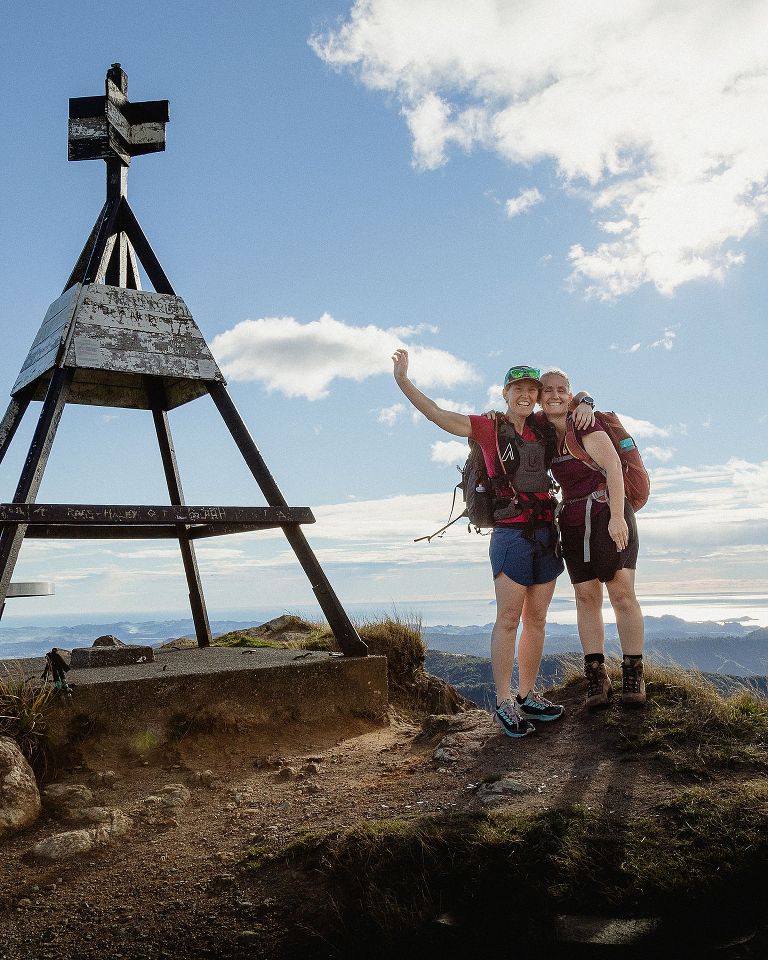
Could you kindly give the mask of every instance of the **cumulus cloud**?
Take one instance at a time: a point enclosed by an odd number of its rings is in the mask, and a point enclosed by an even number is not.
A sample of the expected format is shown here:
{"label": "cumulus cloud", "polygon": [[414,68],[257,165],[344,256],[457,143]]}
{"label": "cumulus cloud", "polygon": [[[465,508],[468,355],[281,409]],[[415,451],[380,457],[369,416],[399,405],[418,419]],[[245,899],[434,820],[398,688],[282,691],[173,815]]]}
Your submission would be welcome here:
{"label": "cumulus cloud", "polygon": [[631,417],[622,413],[618,415],[626,429],[635,439],[648,438],[666,438],[671,435],[672,429],[668,426],[664,427],[658,426],[649,421]]}
{"label": "cumulus cloud", "polygon": [[521,191],[516,198],[507,199],[505,207],[507,216],[513,218],[526,212],[534,206],[540,203],[545,199],[537,188],[531,188]]}
{"label": "cumulus cloud", "polygon": [[403,403],[397,403],[392,406],[380,409],[377,416],[378,422],[382,423],[388,426],[393,426],[405,412],[406,408]]}
{"label": "cumulus cloud", "polygon": [[568,252],[573,286],[592,296],[611,300],[650,282],[666,295],[692,279],[721,279],[745,258],[738,246],[768,212],[768,58],[764,41],[768,31],[768,6],[764,2],[723,4],[720,0],[684,0],[670,5],[648,0],[619,4],[604,0],[579,5],[566,0],[542,0],[529,4],[500,0],[357,0],[345,23],[309,40],[316,53],[333,68],[351,70],[370,88],[391,94],[398,100],[413,141],[414,165],[432,170],[447,162],[452,148],[493,150],[512,164],[554,163],[564,185],[586,198],[606,239],[589,248],[575,236]]}
{"label": "cumulus cloud", "polygon": [[269,391],[278,390],[288,396],[318,400],[328,395],[330,385],[335,378],[351,379],[359,382],[373,375],[391,373],[391,356],[396,347],[408,347],[411,361],[409,374],[415,382],[425,387],[449,387],[476,379],[476,374],[468,363],[443,350],[410,342],[410,337],[426,328],[422,327],[397,327],[385,329],[372,325],[356,326],[340,322],[327,313],[318,320],[302,324],[292,317],[270,317],[243,321],[213,339],[211,348],[225,375],[232,381],[261,381]]}
{"label": "cumulus cloud", "polygon": [[643,446],[643,455],[648,458],[655,459],[661,462],[669,462],[673,457],[675,452],[674,448],[662,447],[653,445]]}
{"label": "cumulus cloud", "polygon": [[431,447],[431,455],[430,459],[435,463],[447,465],[462,464],[466,459],[468,452],[468,447],[466,443],[462,443],[458,441],[435,441]]}

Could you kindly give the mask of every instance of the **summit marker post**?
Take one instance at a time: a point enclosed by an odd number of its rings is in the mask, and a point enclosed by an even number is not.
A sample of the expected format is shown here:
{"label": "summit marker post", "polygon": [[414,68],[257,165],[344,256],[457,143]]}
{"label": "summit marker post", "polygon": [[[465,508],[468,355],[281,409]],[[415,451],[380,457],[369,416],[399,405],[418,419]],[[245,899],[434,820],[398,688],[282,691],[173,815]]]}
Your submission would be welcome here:
{"label": "summit marker post", "polygon": [[[50,306],[11,392],[11,400],[0,425],[0,464],[31,401],[44,401],[12,503],[0,505],[0,618],[24,537],[91,539],[173,538],[179,542],[198,646],[210,645],[211,633],[193,542],[196,538],[281,527],[306,575],[344,655],[365,656],[368,651],[341,604],[299,526],[315,520],[309,507],[289,507],[228,393],[225,380],[186,304],[175,292],[127,200],[127,172],[133,157],[165,150],[165,126],[170,116],[168,100],[130,102],[126,74],[117,62],[107,71],[104,96],[74,98],[69,101],[68,160],[104,160],[106,164],[106,200],[60,297]],[[130,506],[38,504],[36,498],[61,416],[67,403],[141,409],[151,411],[171,504]],[[197,507],[186,505],[168,417],[169,410],[209,394],[267,502],[267,507]],[[140,265],[154,291],[141,289]]]}

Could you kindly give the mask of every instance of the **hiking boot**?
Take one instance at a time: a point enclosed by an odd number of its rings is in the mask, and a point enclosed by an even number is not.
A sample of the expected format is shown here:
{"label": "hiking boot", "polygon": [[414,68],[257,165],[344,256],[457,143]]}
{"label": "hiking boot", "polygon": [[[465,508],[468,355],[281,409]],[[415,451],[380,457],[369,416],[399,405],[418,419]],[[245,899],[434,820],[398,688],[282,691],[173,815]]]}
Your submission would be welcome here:
{"label": "hiking boot", "polygon": [[643,673],[643,660],[631,661],[625,658],[622,663],[622,705],[635,707],[644,706],[646,702],[646,688]]}
{"label": "hiking boot", "polygon": [[494,718],[506,735],[514,738],[518,738],[526,736],[534,732],[536,727],[517,712],[515,705],[511,699],[506,699],[496,707],[494,714]]}
{"label": "hiking boot", "polygon": [[515,706],[518,714],[522,717],[528,719],[537,719],[543,721],[548,721],[555,720],[561,717],[564,712],[564,707],[561,705],[555,705],[531,689],[523,701],[519,696],[516,699]]}
{"label": "hiking boot", "polygon": [[604,708],[608,707],[613,694],[612,685],[604,664],[596,661],[591,661],[585,665],[585,674],[587,681],[587,692],[585,704],[587,708],[591,710]]}

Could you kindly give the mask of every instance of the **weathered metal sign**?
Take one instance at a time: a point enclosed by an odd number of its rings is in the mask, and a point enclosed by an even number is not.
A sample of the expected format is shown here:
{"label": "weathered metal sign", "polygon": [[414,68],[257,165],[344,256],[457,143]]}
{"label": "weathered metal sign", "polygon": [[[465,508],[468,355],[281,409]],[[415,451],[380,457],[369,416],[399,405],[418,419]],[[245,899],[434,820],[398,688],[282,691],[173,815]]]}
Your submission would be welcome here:
{"label": "weathered metal sign", "polygon": [[183,300],[178,296],[98,284],[76,284],[51,305],[30,350],[12,392],[14,396],[59,365],[77,370],[69,402],[145,409],[150,406],[142,378],[148,375],[168,378],[169,406],[175,406],[206,393],[203,381],[224,382],[224,378],[203,336]]}

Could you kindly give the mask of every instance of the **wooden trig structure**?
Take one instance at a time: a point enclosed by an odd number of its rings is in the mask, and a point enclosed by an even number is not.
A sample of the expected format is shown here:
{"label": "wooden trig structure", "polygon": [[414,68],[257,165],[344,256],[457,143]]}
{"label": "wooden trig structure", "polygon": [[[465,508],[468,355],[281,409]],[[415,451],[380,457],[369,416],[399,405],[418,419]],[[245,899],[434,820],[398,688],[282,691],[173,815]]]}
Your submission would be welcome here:
{"label": "wooden trig structure", "polygon": [[[23,538],[172,538],[179,541],[198,644],[208,646],[211,634],[193,543],[199,538],[277,527],[282,528],[345,655],[365,655],[367,651],[299,527],[315,521],[310,508],[288,506],[229,395],[224,377],[184,301],[175,293],[127,200],[127,174],[132,157],[165,149],[165,125],[169,119],[169,101],[129,102],[126,75],[118,63],[107,72],[105,95],[69,100],[69,160],[104,159],[107,173],[107,199],[60,297],[50,306],[13,387],[10,404],[0,425],[0,463],[31,401],[42,401],[42,408],[12,503],[0,504],[0,617]],[[170,505],[37,504],[36,498],[61,415],[67,403],[151,410],[170,497]],[[167,411],[209,394],[269,505],[261,507],[186,506]],[[154,291],[141,290],[139,263]]]}

